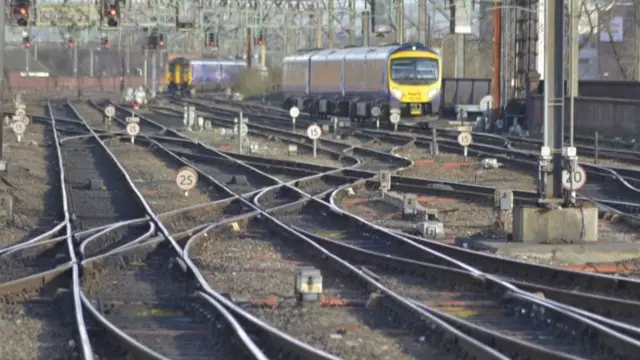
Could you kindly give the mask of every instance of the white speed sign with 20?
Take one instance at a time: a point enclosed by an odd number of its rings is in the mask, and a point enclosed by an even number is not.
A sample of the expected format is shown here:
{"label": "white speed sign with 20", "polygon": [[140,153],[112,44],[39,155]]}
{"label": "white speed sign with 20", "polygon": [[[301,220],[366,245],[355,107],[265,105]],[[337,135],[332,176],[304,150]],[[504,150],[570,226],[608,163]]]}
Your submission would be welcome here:
{"label": "white speed sign with 20", "polygon": [[178,188],[184,191],[188,191],[194,188],[198,181],[198,175],[196,171],[192,168],[188,167],[184,167],[179,169],[175,180]]}
{"label": "white speed sign with 20", "polygon": [[585,184],[587,179],[586,171],[578,164],[571,174],[568,170],[563,170],[562,175],[562,182],[563,188],[570,191],[577,190],[581,189]]}
{"label": "white speed sign with 20", "polygon": [[322,134],[322,130],[319,125],[314,124],[312,125],[311,125],[307,128],[306,133],[309,139],[314,140],[316,140],[320,138]]}
{"label": "white speed sign with 20", "polygon": [[462,132],[458,134],[458,139],[457,139],[459,144],[464,147],[468,147],[472,142],[472,137],[471,133],[467,132]]}

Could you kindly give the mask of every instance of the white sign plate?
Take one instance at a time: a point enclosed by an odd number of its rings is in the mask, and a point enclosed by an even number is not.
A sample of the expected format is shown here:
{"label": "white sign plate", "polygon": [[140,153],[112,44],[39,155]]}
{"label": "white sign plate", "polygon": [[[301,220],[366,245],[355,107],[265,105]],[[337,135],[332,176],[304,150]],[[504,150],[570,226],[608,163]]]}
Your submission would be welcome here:
{"label": "white sign plate", "polygon": [[290,109],[289,113],[292,118],[297,118],[300,114],[300,112],[298,108],[294,106]]}
{"label": "white sign plate", "polygon": [[[581,166],[577,166],[573,173],[571,177],[568,170],[563,170],[562,176],[562,180],[563,188],[570,191],[574,190],[578,190],[582,188],[585,184],[587,180],[587,176],[585,170]],[[571,183],[573,179],[573,184]]]}
{"label": "white sign plate", "polygon": [[139,124],[135,123],[128,123],[126,127],[126,131],[129,135],[134,136],[138,135],[140,131],[140,127]]}
{"label": "white sign plate", "polygon": [[398,108],[393,108],[390,110],[390,114],[396,114],[400,115],[401,114],[401,110]]}
{"label": "white sign plate", "polygon": [[472,142],[472,137],[471,133],[465,132],[460,132],[458,136],[458,142],[461,146],[466,147],[468,147]]}
{"label": "white sign plate", "polygon": [[26,111],[24,109],[20,108],[16,110],[15,114],[16,116],[21,118],[25,116],[26,115]]}
{"label": "white sign plate", "polygon": [[19,121],[15,122],[11,125],[13,130],[16,135],[22,135],[26,130],[26,126],[23,122]]}
{"label": "white sign plate", "polygon": [[[247,135],[249,130],[247,124],[243,123],[241,124],[240,125],[240,133],[242,136],[246,136]],[[234,127],[233,131],[236,136],[238,133],[238,126],[237,123]]]}
{"label": "white sign plate", "polygon": [[396,124],[400,122],[400,115],[397,113],[392,113],[390,116],[390,121],[392,124]]}
{"label": "white sign plate", "polygon": [[106,107],[104,111],[105,115],[109,117],[113,117],[115,114],[115,107],[112,105],[110,105]]}
{"label": "white sign plate", "polygon": [[371,113],[373,117],[379,117],[381,114],[381,109],[378,107],[376,106],[371,109]]}
{"label": "white sign plate", "polygon": [[316,140],[320,138],[322,134],[322,130],[319,125],[313,124],[315,125],[311,125],[307,128],[306,133],[309,139],[314,140]]}
{"label": "white sign plate", "polygon": [[178,172],[175,180],[177,185],[180,189],[184,191],[188,191],[192,189],[197,185],[198,179],[198,175],[196,171],[192,168],[188,167],[182,167]]}
{"label": "white sign plate", "polygon": [[140,119],[138,117],[134,116],[129,116],[131,117],[126,117],[125,119],[127,123],[139,123],[140,121]]}

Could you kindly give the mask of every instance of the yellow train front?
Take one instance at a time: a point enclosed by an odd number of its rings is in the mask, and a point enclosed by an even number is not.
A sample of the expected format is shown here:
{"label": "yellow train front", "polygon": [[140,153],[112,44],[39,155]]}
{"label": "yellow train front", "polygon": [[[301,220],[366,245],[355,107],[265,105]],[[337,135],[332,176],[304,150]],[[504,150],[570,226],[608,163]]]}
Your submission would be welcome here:
{"label": "yellow train front", "polygon": [[371,109],[378,106],[382,111],[381,118],[388,119],[392,108],[400,109],[403,122],[418,122],[438,113],[442,80],[441,71],[442,66],[440,57],[436,51],[420,44],[402,44],[372,47],[355,47],[306,51],[296,53],[286,57],[283,62],[283,76],[282,89],[285,95],[284,108],[295,106],[318,117],[334,116],[347,117],[357,121],[372,119]]}
{"label": "yellow train front", "polygon": [[167,70],[167,76],[168,92],[178,96],[191,95],[195,95],[196,91],[220,91],[234,87],[238,73],[247,67],[247,63],[243,60],[201,59],[188,59],[180,57],[172,60],[168,63]]}
{"label": "yellow train front", "polygon": [[168,85],[167,89],[170,94],[178,96],[190,94],[193,88],[191,80],[191,69],[190,60],[181,57],[170,60],[167,66],[166,80]]}

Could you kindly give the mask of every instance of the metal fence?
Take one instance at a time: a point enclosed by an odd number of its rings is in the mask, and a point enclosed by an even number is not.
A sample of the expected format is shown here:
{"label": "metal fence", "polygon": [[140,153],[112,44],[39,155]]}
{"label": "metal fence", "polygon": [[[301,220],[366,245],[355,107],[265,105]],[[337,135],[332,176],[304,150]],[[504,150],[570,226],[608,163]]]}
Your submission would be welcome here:
{"label": "metal fence", "polygon": [[[587,97],[576,97],[575,102],[575,134],[580,135],[592,135],[597,131],[600,135],[611,136],[620,136],[624,137],[637,136],[640,132],[640,101],[623,99]],[[527,100],[526,120],[530,131],[538,134],[542,131],[544,111],[544,97],[539,95],[532,95]],[[570,106],[565,106],[565,119],[569,119]],[[565,121],[565,131],[569,132],[569,121]],[[565,104],[569,104],[568,97]]]}

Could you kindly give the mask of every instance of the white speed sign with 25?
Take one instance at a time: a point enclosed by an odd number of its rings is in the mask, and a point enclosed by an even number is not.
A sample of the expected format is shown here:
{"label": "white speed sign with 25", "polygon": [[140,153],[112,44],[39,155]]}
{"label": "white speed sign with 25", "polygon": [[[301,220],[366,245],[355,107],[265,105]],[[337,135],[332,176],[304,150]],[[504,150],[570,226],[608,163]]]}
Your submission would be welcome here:
{"label": "white speed sign with 25", "polygon": [[585,170],[580,166],[576,166],[572,174],[567,170],[563,170],[562,175],[562,182],[563,188],[570,191],[574,190],[578,190],[584,186],[587,180],[587,176]]}
{"label": "white speed sign with 25", "polygon": [[314,140],[316,140],[320,138],[322,134],[322,130],[320,126],[313,124],[315,125],[311,125],[307,128],[306,133],[309,139]]}
{"label": "white speed sign with 25", "polygon": [[109,117],[113,117],[115,114],[115,107],[112,105],[110,105],[106,107],[104,111],[105,115]]}
{"label": "white speed sign with 25", "polygon": [[13,130],[15,134],[20,135],[22,135],[26,130],[26,126],[23,122],[19,121],[18,121],[16,122],[15,122],[11,125]]}
{"label": "white speed sign with 25", "polygon": [[467,132],[460,132],[458,136],[458,142],[461,146],[466,147],[468,147],[472,142],[472,137],[471,133]]}
{"label": "white speed sign with 25", "polygon": [[184,191],[188,191],[194,188],[198,181],[198,175],[196,171],[192,168],[188,167],[184,167],[179,169],[175,180],[177,185],[180,189]]}
{"label": "white speed sign with 25", "polygon": [[300,114],[300,112],[298,108],[294,106],[295,107],[291,107],[289,113],[292,118],[297,118]]}
{"label": "white speed sign with 25", "polygon": [[135,123],[130,123],[126,125],[126,130],[129,135],[134,136],[138,135],[140,131],[140,127],[139,124]]}

